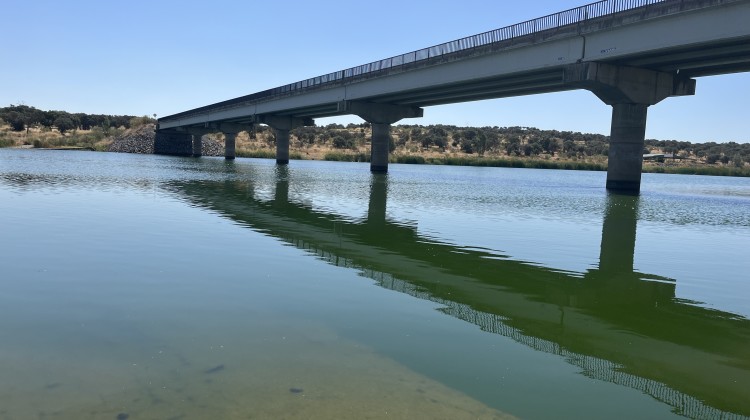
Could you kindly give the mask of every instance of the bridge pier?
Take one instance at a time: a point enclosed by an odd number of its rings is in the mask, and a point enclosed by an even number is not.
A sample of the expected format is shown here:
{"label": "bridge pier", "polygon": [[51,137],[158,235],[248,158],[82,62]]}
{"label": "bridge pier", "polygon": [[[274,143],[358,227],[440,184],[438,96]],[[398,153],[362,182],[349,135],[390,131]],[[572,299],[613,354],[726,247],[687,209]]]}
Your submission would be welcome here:
{"label": "bridge pier", "polygon": [[391,128],[391,124],[379,123],[371,123],[372,130],[371,143],[371,157],[370,168],[372,173],[387,173],[388,169],[390,146],[391,136],[390,132]]}
{"label": "bridge pier", "polygon": [[239,132],[224,132],[225,138],[225,160],[231,160],[235,159],[236,155],[236,137]]}
{"label": "bridge pier", "polygon": [[566,83],[572,86],[589,90],[607,104],[613,107],[612,116],[606,188],[613,191],[635,194],[639,193],[641,178],[647,116],[647,108],[670,96],[693,95],[695,91],[695,79],[679,78],[677,74],[596,62],[572,64],[566,68],[564,78]]}
{"label": "bridge pier", "polygon": [[223,133],[225,137],[225,160],[234,160],[236,156],[236,138],[237,134],[243,131],[248,131],[252,129],[253,125],[250,123],[240,124],[242,123],[221,123],[214,126],[215,129]]}
{"label": "bridge pier", "polygon": [[311,118],[299,118],[287,116],[269,115],[264,115],[260,117],[260,122],[264,123],[273,128],[276,139],[276,161],[277,165],[287,165],[289,162],[289,133],[291,129],[302,126],[315,124]]}
{"label": "bridge pier", "polygon": [[289,162],[289,137],[290,129],[275,129],[276,145],[276,161],[277,165],[287,165]]}
{"label": "bridge pier", "polygon": [[371,163],[370,168],[372,173],[387,173],[388,169],[390,146],[390,128],[392,124],[404,118],[423,117],[423,111],[421,108],[395,105],[352,101],[343,101],[340,106],[340,110],[355,114],[372,125],[371,149]]}
{"label": "bridge pier", "polygon": [[207,134],[209,134],[214,131],[207,128],[199,128],[193,127],[185,129],[192,137],[192,157],[198,157],[202,156],[202,137]]}
{"label": "bridge pier", "polygon": [[193,149],[192,157],[198,157],[202,156],[202,134],[193,134],[192,137],[193,145],[192,143]]}
{"label": "bridge pier", "polygon": [[640,188],[648,104],[630,104],[613,104],[610,142],[608,156],[608,166],[606,188],[610,190],[614,190],[638,192]]}

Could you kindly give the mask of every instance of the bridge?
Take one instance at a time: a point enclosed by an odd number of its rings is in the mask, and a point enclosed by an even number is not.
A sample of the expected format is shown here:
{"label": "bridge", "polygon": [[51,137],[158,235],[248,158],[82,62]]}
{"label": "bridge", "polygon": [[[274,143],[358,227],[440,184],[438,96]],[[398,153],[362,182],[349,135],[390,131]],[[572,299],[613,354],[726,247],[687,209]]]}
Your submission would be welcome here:
{"label": "bridge", "polygon": [[156,153],[200,156],[201,135],[223,131],[225,138],[225,158],[235,158],[235,138],[239,132],[251,130],[254,124],[266,124],[274,129],[276,138],[276,163],[284,166],[289,160],[289,131],[296,127],[314,124],[315,118],[355,114],[372,125],[370,170],[374,172],[388,172],[390,125],[406,118],[421,117],[428,106],[579,89],[589,90],[612,108],[608,171],[606,185],[610,190],[639,191],[648,107],[669,97],[695,94],[697,77],[750,71],[750,0],[604,0],[517,24],[237,98],[163,117],[157,121]]}

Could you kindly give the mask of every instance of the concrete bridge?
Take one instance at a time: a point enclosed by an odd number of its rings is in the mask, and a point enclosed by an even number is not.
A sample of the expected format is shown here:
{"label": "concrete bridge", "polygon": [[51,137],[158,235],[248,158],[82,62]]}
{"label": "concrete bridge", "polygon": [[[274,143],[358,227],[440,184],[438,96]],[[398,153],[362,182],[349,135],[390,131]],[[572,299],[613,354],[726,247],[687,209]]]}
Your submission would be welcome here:
{"label": "concrete bridge", "polygon": [[200,156],[200,137],[211,132],[224,132],[227,159],[234,159],[236,133],[252,129],[253,124],[267,124],[275,130],[277,164],[287,164],[289,159],[289,131],[295,127],[314,124],[314,118],[356,114],[372,125],[371,152],[371,172],[387,172],[391,125],[403,119],[422,116],[425,106],[579,89],[590,90],[612,109],[607,189],[639,192],[642,166],[642,156],[648,107],[672,96],[695,94],[696,77],[750,71],[750,0],[604,0],[529,21],[290,84],[164,117],[158,120],[156,153]]}
{"label": "concrete bridge", "polygon": [[[234,182],[173,182],[167,187],[196,205],[215,211],[239,223],[305,250],[332,265],[355,269],[381,286],[446,306],[443,312],[472,323],[489,332],[504,335],[537,350],[555,354],[583,369],[588,376],[638,389],[674,407],[675,411],[691,418],[742,418],[750,415],[750,368],[746,349],[750,336],[750,321],[732,314],[694,305],[676,298],[674,280],[633,270],[639,197],[611,193],[603,219],[599,266],[582,273],[571,273],[481,251],[463,248],[420,235],[415,227],[387,220],[388,175],[372,174],[366,217],[353,222],[290,200],[291,170],[279,167],[273,180],[243,165],[243,180]],[[439,360],[438,351],[430,357],[450,366],[456,359]],[[494,381],[498,375],[487,373]],[[486,389],[495,389],[489,382]]]}

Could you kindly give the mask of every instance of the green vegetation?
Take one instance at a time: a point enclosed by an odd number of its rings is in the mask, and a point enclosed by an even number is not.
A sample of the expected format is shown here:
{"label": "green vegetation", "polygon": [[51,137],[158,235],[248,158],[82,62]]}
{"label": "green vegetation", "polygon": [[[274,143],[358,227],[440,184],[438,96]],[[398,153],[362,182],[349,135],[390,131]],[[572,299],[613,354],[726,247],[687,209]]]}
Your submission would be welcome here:
{"label": "green vegetation", "polygon": [[357,162],[370,162],[370,156],[365,153],[355,153],[333,152],[329,152],[324,155],[324,160],[329,161],[334,161]]}
{"label": "green vegetation", "polygon": [[656,173],[665,173],[689,175],[729,176],[744,177],[750,177],[750,168],[746,167],[742,168],[722,166],[644,166],[643,172]]}
{"label": "green vegetation", "polygon": [[148,122],[155,122],[152,118],[145,116],[143,117],[87,114],[77,113],[72,114],[65,111],[44,111],[25,105],[11,105],[0,109],[0,119],[9,124],[12,130],[18,132],[35,128],[58,131],[62,134],[74,130],[90,130],[95,127],[100,127],[108,136],[110,128],[129,128],[133,125],[141,125]]}
{"label": "green vegetation", "polygon": [[[248,149],[240,148],[242,149],[237,149],[235,153],[236,157],[252,158],[271,159],[276,159],[276,154],[274,150],[264,149]],[[303,158],[301,154],[297,152],[290,152],[290,159],[295,160],[302,160]]]}
{"label": "green vegetation", "polygon": [[10,147],[23,145],[32,146],[36,148],[79,148],[102,151],[106,150],[111,139],[122,133],[124,130],[155,122],[153,118],[145,116],[141,117],[128,116],[73,114],[63,111],[44,111],[25,105],[11,105],[0,109],[0,147]]}

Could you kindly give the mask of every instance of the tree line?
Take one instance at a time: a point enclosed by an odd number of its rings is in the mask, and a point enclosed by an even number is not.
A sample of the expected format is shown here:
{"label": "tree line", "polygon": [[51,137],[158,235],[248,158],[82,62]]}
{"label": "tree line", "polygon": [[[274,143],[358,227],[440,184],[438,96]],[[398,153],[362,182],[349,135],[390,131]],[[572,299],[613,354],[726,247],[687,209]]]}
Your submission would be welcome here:
{"label": "tree line", "polygon": [[[530,127],[460,127],[452,125],[398,125],[392,127],[392,140],[391,149],[404,148],[417,152],[426,150],[460,152],[482,156],[487,154],[523,157],[534,157],[544,155],[571,158],[582,158],[609,155],[609,136],[571,131],[546,130]],[[709,163],[733,163],[737,166],[743,166],[744,162],[750,162],[750,143],[724,142],[693,143],[685,141],[646,139],[643,154],[655,152],[670,154],[676,158],[703,160]],[[346,125],[334,124],[318,127],[301,127],[291,131],[302,145],[327,144],[338,149],[356,149],[365,144],[370,123]]]}
{"label": "tree line", "polygon": [[56,129],[63,134],[72,130],[89,130],[95,127],[99,127],[106,131],[111,127],[116,128],[122,127],[129,128],[135,123],[141,124],[156,121],[146,116],[140,117],[125,115],[107,115],[76,113],[52,110],[46,111],[25,105],[11,105],[0,109],[0,119],[9,125],[13,131],[22,131],[34,128]]}

